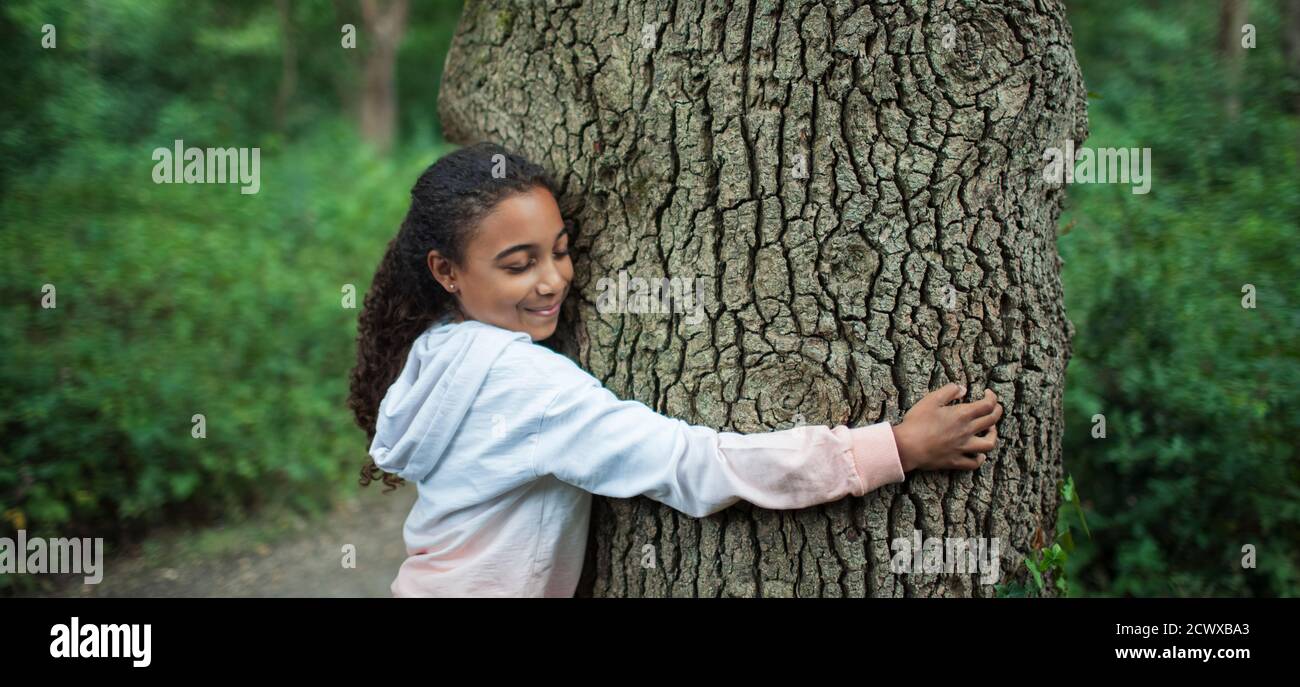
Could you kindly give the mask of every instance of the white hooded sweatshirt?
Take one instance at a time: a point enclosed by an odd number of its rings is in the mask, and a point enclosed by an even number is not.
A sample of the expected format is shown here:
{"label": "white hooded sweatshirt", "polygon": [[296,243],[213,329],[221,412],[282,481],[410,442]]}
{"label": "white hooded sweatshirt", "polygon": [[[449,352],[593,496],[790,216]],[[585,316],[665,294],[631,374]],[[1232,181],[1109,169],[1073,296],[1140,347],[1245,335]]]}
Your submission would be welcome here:
{"label": "white hooded sweatshirt", "polygon": [[721,511],[742,499],[767,509],[797,509],[864,493],[904,478],[891,426],[884,422],[859,428],[810,426],[759,434],[721,432],[661,415],[640,402],[619,399],[569,359],[533,342],[528,335],[472,320],[453,322],[442,320],[414,340],[403,370],[381,403],[370,454],[380,468],[416,484],[419,496],[404,525],[407,557],[391,587],[394,596],[573,596],[583,567],[592,494],[621,498],[646,496],[696,518]]}

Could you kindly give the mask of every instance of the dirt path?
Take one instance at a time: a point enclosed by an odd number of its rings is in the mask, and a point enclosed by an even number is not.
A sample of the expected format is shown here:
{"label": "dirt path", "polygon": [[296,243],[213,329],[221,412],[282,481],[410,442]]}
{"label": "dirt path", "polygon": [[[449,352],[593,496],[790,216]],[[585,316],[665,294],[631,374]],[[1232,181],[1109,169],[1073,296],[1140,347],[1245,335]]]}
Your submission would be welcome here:
{"label": "dirt path", "polygon": [[[358,491],[357,497],[326,516],[310,520],[297,516],[267,516],[230,527],[217,526],[198,531],[161,532],[133,552],[107,556],[102,582],[94,586],[76,583],[61,588],[51,596],[117,597],[390,597],[389,586],[405,556],[401,528],[415,496],[415,488],[409,484],[386,496],[377,484]],[[342,547],[347,544],[355,545],[355,568],[344,568]]]}

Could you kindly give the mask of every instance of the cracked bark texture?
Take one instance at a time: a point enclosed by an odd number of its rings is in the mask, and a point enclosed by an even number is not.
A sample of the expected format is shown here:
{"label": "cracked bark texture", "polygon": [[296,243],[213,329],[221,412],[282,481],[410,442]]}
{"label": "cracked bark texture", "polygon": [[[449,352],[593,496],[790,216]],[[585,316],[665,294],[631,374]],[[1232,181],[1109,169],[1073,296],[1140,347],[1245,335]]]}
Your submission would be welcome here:
{"label": "cracked bark texture", "polygon": [[[771,1],[557,2],[469,1],[447,57],[439,105],[444,135],[458,144],[494,139],[551,169],[565,190],[560,209],[577,225],[575,279],[562,321],[560,347],[622,398],[634,398],[667,415],[723,430],[754,433],[804,424],[897,422],[922,395],[952,380],[967,383],[971,400],[987,385],[1001,397],[1000,446],[978,472],[919,473],[869,494],[799,511],[766,511],[744,502],[706,519],[694,519],[648,499],[595,499],[588,564],[578,596],[904,596],[993,596],[976,574],[894,574],[889,567],[894,537],[999,537],[1003,582],[1025,578],[1021,557],[1054,531],[1062,456],[1062,392],[1072,330],[1063,308],[1056,235],[1064,188],[1042,180],[1044,149],[1087,137],[1085,94],[1063,6],[1055,0],[856,2]],[[622,270],[630,276],[704,278],[706,318],[597,311],[598,281]]]}

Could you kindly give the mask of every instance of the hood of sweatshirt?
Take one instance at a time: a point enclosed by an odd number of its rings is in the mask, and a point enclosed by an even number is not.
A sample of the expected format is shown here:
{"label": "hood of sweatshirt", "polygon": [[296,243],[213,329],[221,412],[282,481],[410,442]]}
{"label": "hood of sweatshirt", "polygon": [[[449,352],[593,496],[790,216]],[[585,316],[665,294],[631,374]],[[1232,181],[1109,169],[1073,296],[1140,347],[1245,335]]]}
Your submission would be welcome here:
{"label": "hood of sweatshirt", "polygon": [[528,333],[511,331],[473,320],[453,323],[444,319],[432,325],[413,342],[402,372],[390,387],[380,405],[374,439],[368,452],[379,468],[407,480],[421,482],[438,464],[483,384],[492,365],[511,341],[532,342]]}

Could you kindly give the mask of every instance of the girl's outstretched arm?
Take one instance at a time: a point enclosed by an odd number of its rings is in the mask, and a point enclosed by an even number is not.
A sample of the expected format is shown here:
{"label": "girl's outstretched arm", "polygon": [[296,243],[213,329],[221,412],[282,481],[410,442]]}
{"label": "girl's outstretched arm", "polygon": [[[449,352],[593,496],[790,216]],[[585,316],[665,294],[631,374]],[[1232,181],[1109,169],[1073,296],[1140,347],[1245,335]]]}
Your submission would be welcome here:
{"label": "girl's outstretched arm", "polygon": [[[858,428],[807,426],[773,432],[746,434],[718,431],[661,415],[639,401],[621,400],[590,376],[581,383],[560,388],[552,398],[542,416],[533,455],[533,469],[537,476],[550,475],[593,493],[620,498],[644,495],[697,518],[720,511],[742,499],[767,509],[798,509],[864,493],[904,479],[905,465],[895,438],[895,428],[884,422]],[[929,435],[947,421],[927,414],[926,433],[909,433],[910,451],[928,451]],[[938,469],[911,456],[918,469]]]}

